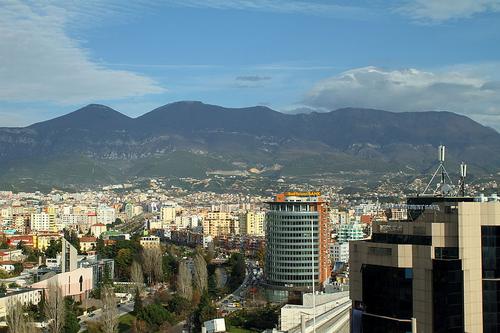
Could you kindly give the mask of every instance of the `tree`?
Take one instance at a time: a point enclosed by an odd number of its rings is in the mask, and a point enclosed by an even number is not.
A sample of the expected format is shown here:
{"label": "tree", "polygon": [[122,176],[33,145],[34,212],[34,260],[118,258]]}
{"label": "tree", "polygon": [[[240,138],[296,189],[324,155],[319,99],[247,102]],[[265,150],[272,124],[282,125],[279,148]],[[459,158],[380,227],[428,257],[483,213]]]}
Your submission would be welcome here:
{"label": "tree", "polygon": [[6,240],[3,240],[0,244],[0,249],[9,249],[9,245]]}
{"label": "tree", "polygon": [[63,230],[64,234],[64,238],[68,241],[77,249],[78,253],[81,253],[80,246],[80,242],[78,236],[78,235],[75,230],[71,230],[65,229]]}
{"label": "tree", "polygon": [[23,272],[24,268],[22,263],[16,263],[15,262],[14,267],[13,275],[17,276],[21,274]]}
{"label": "tree", "polygon": [[7,287],[6,289],[5,283],[1,283],[0,286],[0,296],[4,296],[7,292]]}
{"label": "tree", "polygon": [[174,320],[174,316],[168,311],[160,304],[156,303],[152,303],[143,308],[137,315],[137,318],[144,321],[150,325],[156,330],[159,326],[166,322],[172,323]]}
{"label": "tree", "polygon": [[101,322],[101,329],[103,333],[118,333],[118,318],[117,303],[113,288],[107,285],[103,285],[101,292],[102,307]]}
{"label": "tree", "polygon": [[22,250],[23,254],[25,254],[26,247],[25,246],[23,241],[21,240],[17,243],[16,248],[16,249],[21,250]]}
{"label": "tree", "polygon": [[49,245],[45,251],[45,256],[49,258],[56,258],[57,254],[62,252],[62,243],[61,239],[57,239],[59,240],[50,240],[50,241]]}
{"label": "tree", "polygon": [[206,290],[207,290],[208,279],[207,266],[206,262],[204,258],[200,252],[197,252],[193,260],[194,262],[194,280],[193,278],[195,288],[201,293],[202,293]]}
{"label": "tree", "polygon": [[96,253],[101,256],[104,254],[105,245],[104,240],[102,235],[100,235],[96,242]]}
{"label": "tree", "polygon": [[229,286],[231,290],[235,290],[243,283],[246,273],[246,267],[244,258],[241,253],[233,253],[230,258],[228,262],[230,271],[229,280]]}
{"label": "tree", "polygon": [[210,264],[211,262],[215,257],[215,249],[214,242],[209,242],[207,246],[206,256],[205,258],[207,263]]}
{"label": "tree", "polygon": [[20,332],[24,332],[25,321],[23,309],[22,304],[18,301],[14,302],[9,302],[7,308],[6,321],[9,328],[9,332],[16,333]]}
{"label": "tree", "polygon": [[133,312],[137,315],[142,310],[143,306],[142,300],[140,296],[140,293],[138,288],[137,287],[135,291],[134,302],[134,308]]}
{"label": "tree", "polygon": [[207,292],[205,292],[201,297],[200,302],[197,307],[193,314],[196,331],[201,331],[201,327],[204,322],[212,319],[217,316],[217,309],[212,303]]}
{"label": "tree", "polygon": [[18,288],[21,286],[19,285],[15,282],[13,282],[8,285],[10,289],[11,288]]}
{"label": "tree", "polygon": [[115,260],[116,270],[118,277],[124,279],[129,280],[130,274],[130,270],[133,258],[133,253],[131,249],[125,248],[121,248],[123,249],[118,250]]}
{"label": "tree", "polygon": [[48,329],[50,333],[59,333],[63,332],[64,323],[65,319],[65,302],[63,296],[63,292],[56,282],[50,282],[46,291],[45,303],[44,306],[45,316],[49,324]]}
{"label": "tree", "polygon": [[256,257],[258,261],[259,266],[260,264],[260,267],[264,267],[265,266],[265,262],[266,252],[265,245],[261,245],[257,251],[256,256]]}
{"label": "tree", "polygon": [[174,294],[172,298],[169,301],[167,307],[168,311],[172,313],[174,313],[179,316],[182,316],[187,315],[191,308],[191,303],[186,299],[182,297],[177,294]]}
{"label": "tree", "polygon": [[177,273],[178,269],[178,261],[175,256],[172,253],[168,252],[162,257],[162,263],[164,275],[164,280],[173,284],[175,283],[175,277]]}
{"label": "tree", "polygon": [[162,253],[160,249],[156,247],[144,249],[143,254],[143,269],[148,278],[148,283],[151,284],[161,281],[163,273],[162,262]]}
{"label": "tree", "polygon": [[70,297],[66,297],[65,300],[65,321],[64,325],[63,330],[64,333],[78,333],[80,329],[80,325],[77,316],[76,307],[74,302]]}
{"label": "tree", "polygon": [[131,282],[133,282],[138,290],[142,289],[144,281],[144,277],[143,272],[141,266],[138,262],[134,260],[132,263],[131,270]]}
{"label": "tree", "polygon": [[32,318],[28,316],[25,316],[23,306],[18,300],[14,302],[8,302],[7,308],[6,319],[8,329],[10,333],[32,333],[36,332]]}
{"label": "tree", "polygon": [[193,292],[192,287],[192,276],[186,261],[182,260],[179,264],[179,270],[177,278],[177,282],[176,286],[178,294],[186,299],[191,300]]}

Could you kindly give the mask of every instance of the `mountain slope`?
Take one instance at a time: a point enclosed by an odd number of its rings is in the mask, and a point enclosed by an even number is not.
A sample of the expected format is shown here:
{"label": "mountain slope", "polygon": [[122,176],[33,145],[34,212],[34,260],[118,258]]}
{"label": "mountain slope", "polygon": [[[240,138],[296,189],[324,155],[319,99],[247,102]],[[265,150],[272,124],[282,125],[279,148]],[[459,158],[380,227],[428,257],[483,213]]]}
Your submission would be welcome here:
{"label": "mountain slope", "polygon": [[[291,115],[278,112],[265,107],[228,108],[196,102],[176,102],[160,107],[134,119],[105,106],[92,104],[64,116],[22,128],[0,128],[0,170],[5,178],[32,177],[47,183],[73,184],[116,181],[136,176],[202,176],[207,171],[237,169],[242,170],[254,167],[265,169],[276,164],[282,166],[273,170],[272,175],[314,175],[346,171],[365,170],[378,172],[404,170],[424,171],[436,163],[436,146],[444,143],[448,149],[447,159],[451,162],[467,161],[476,172],[496,172],[500,167],[500,134],[466,117],[449,112],[418,112],[396,113],[379,110],[348,108],[329,112]],[[74,172],[59,176],[46,167],[40,167],[40,162],[64,173],[65,166]],[[23,171],[16,174],[16,167]]]}

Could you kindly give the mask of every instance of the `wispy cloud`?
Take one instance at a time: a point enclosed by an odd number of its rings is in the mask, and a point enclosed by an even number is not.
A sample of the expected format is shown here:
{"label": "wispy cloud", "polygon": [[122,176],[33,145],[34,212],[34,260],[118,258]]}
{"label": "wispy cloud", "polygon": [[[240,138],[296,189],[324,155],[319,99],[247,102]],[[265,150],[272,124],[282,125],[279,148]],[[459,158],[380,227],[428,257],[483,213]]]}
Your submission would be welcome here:
{"label": "wispy cloud", "polygon": [[77,41],[68,36],[66,30],[68,18],[72,16],[68,11],[52,2],[44,3],[12,1],[2,1],[0,5],[0,61],[0,101],[46,101],[71,104],[108,99],[117,99],[148,94],[161,93],[166,90],[151,78],[128,71],[111,69],[92,61],[88,51],[82,48]]}
{"label": "wispy cloud", "polygon": [[413,0],[405,2],[405,4],[396,9],[399,12],[409,16],[417,21],[425,23],[438,23],[454,19],[458,19],[469,18],[477,14],[488,12],[500,12],[500,0]]}
{"label": "wispy cloud", "polygon": [[440,110],[451,111],[471,116],[478,120],[478,115],[482,115],[482,119],[496,119],[495,127],[500,127],[500,82],[483,76],[475,75],[471,72],[467,73],[451,71],[427,71],[415,69],[402,69],[390,70],[373,67],[365,67],[350,70],[324,80],[318,83],[307,94],[303,101],[303,105],[322,110],[331,110],[344,107],[358,107],[375,108],[393,111],[417,111]]}
{"label": "wispy cloud", "polygon": [[164,3],[181,7],[204,8],[209,8],[223,10],[229,9],[240,10],[246,10],[261,11],[281,13],[296,13],[325,16],[348,17],[358,19],[364,19],[374,14],[372,11],[365,8],[345,5],[340,5],[332,3],[322,3],[311,0],[309,1],[287,0],[168,0]]}
{"label": "wispy cloud", "polygon": [[249,75],[245,76],[240,76],[236,77],[236,80],[239,81],[247,81],[251,82],[266,81],[271,79],[271,77],[267,76],[252,75]]}

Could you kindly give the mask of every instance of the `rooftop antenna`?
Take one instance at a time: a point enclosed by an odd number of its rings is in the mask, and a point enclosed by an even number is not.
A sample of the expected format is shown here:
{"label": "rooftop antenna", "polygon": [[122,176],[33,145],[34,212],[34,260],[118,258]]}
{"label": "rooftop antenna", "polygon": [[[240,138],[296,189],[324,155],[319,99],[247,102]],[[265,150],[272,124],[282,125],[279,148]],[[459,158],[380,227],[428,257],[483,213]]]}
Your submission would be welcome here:
{"label": "rooftop antenna", "polygon": [[467,173],[467,163],[466,165],[463,161],[460,166],[460,179],[459,184],[460,190],[460,194],[463,198],[465,195],[465,180]]}
{"label": "rooftop antenna", "polygon": [[[439,172],[441,173],[441,178],[440,182],[437,186],[436,190],[432,193],[435,195],[449,195],[453,189],[451,185],[452,182],[446,170],[444,165],[445,157],[445,145],[440,145],[438,149],[439,157],[439,164],[430,181],[424,190],[421,194],[425,195]],[[447,178],[450,184],[446,183]]]}

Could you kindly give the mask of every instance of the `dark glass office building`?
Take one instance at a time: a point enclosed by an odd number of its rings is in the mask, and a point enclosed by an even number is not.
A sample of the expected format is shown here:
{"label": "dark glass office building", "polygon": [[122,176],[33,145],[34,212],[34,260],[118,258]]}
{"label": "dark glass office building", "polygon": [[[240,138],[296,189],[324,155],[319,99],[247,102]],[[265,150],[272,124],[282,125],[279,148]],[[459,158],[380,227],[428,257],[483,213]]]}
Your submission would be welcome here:
{"label": "dark glass office building", "polygon": [[371,240],[354,241],[350,243],[350,292],[353,303],[352,327],[354,333],[389,332],[399,333],[414,332],[500,332],[500,203],[496,199],[477,201],[468,197],[450,197],[422,196],[407,199],[408,217],[405,221],[374,222]]}

